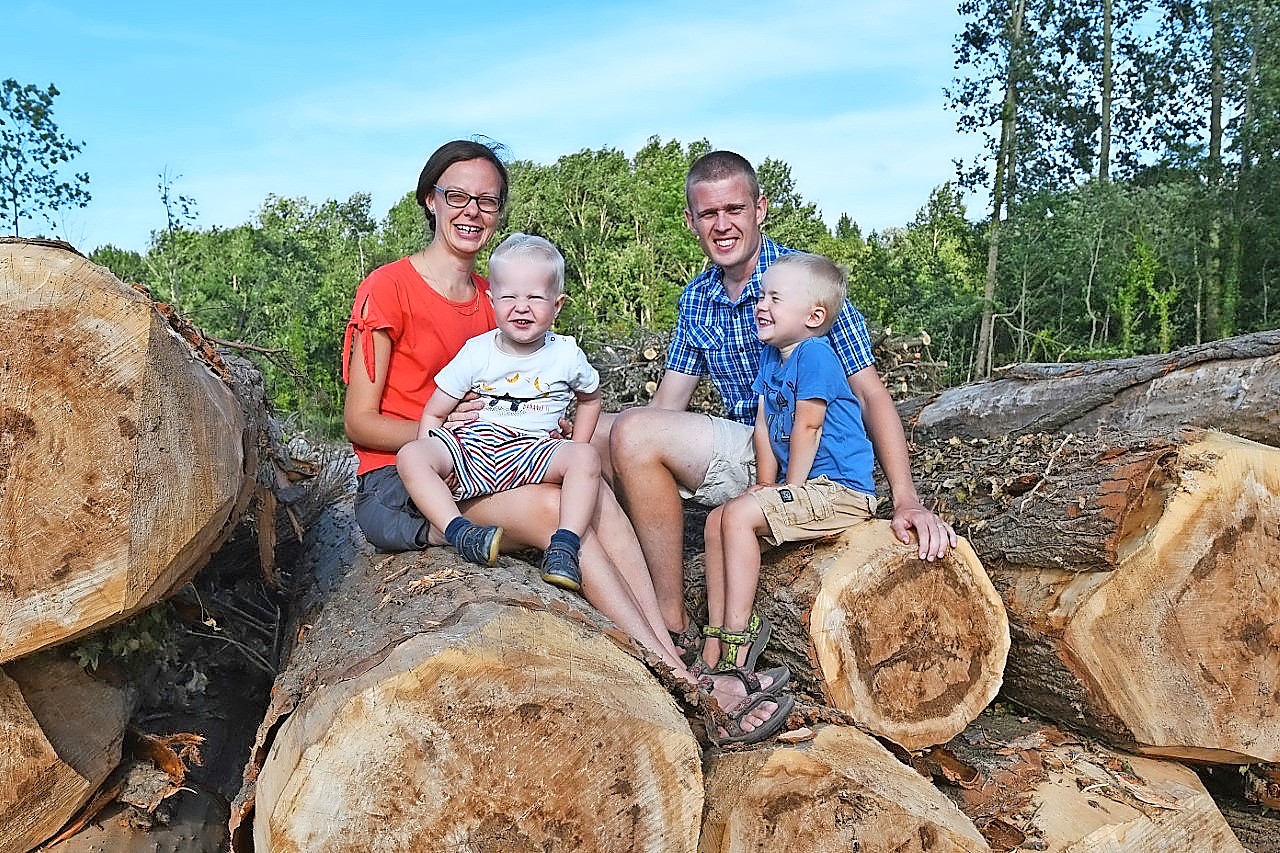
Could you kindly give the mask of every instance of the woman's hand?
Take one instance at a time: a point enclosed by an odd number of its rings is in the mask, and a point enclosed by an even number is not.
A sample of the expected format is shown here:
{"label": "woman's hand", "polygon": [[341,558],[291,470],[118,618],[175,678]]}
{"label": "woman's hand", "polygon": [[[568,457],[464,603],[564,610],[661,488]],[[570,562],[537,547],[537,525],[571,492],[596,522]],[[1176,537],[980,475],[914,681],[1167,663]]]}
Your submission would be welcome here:
{"label": "woman's hand", "polygon": [[484,403],[475,392],[468,392],[449,414],[446,418],[443,425],[447,428],[452,429],[477,419],[479,411],[484,407]]}

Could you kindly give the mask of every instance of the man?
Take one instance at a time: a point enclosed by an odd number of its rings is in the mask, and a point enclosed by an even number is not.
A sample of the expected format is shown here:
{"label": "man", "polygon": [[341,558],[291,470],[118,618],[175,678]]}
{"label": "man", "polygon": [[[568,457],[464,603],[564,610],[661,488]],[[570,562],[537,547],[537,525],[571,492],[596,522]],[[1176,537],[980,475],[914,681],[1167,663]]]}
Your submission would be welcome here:
{"label": "man", "polygon": [[[668,354],[665,373],[649,405],[621,412],[608,428],[609,454],[615,486],[638,535],[658,596],[664,621],[683,652],[701,648],[701,637],[691,630],[683,601],[683,497],[715,507],[738,495],[755,481],[755,461],[751,437],[757,401],[751,389],[763,346],[756,335],[755,308],[763,272],[776,258],[793,251],[775,243],[761,233],[768,206],[751,163],[733,152],[714,151],[695,161],[686,179],[686,221],[712,266],[693,280],[682,293],[676,330]],[[953,529],[921,504],[912,480],[905,437],[897,411],[875,368],[864,318],[847,304],[830,336],[862,411],[864,423],[892,492],[894,533],[906,544],[915,530],[921,560],[940,559],[957,540]],[[730,416],[722,420],[686,410],[701,377],[711,377]]]}

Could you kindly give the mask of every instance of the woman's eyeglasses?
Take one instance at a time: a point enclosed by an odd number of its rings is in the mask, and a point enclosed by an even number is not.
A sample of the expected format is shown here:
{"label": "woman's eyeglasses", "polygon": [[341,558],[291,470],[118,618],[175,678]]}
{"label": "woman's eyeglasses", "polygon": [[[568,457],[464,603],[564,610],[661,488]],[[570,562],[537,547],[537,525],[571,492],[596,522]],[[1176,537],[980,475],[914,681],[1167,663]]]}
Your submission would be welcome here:
{"label": "woman's eyeglasses", "polygon": [[491,214],[499,212],[501,208],[501,200],[495,197],[486,195],[479,196],[471,195],[463,191],[455,189],[447,189],[435,184],[434,189],[442,194],[445,202],[449,207],[460,209],[467,207],[470,202],[475,201],[478,209],[482,212]]}

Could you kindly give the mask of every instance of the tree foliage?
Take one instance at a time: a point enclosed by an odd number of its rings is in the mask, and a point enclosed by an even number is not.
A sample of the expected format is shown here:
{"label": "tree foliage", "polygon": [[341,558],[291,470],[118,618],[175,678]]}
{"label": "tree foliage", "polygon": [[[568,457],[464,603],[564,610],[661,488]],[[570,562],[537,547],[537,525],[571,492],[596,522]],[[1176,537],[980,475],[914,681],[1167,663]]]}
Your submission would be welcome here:
{"label": "tree foliage", "polygon": [[[829,229],[781,160],[767,159],[756,165],[769,203],[765,232],[793,247],[825,254],[849,270],[850,297],[874,326],[930,341],[931,356],[947,364],[949,381],[967,381],[1012,361],[1075,360],[1159,351],[1233,332],[1273,327],[1280,310],[1280,22],[1273,4],[1259,0],[1104,0],[972,0],[961,5],[967,26],[956,42],[959,76],[949,93],[961,127],[988,132],[987,156],[962,166],[957,182],[936,187],[909,223],[865,235],[847,212]],[[418,250],[430,236],[411,192],[376,219],[365,194],[321,203],[269,195],[252,221],[230,229],[197,229],[193,202],[160,176],[166,221],[143,256],[104,246],[93,257],[174,302],[202,329],[261,360],[276,407],[299,415],[299,424],[335,436],[341,422],[340,345],[355,286],[374,267]],[[511,162],[511,200],[497,239],[517,230],[544,235],[566,256],[567,305],[557,324],[591,349],[671,330],[680,290],[706,263],[685,223],[683,182],[688,167],[711,143],[651,139],[632,156],[610,147],[567,154],[550,163]],[[998,187],[1001,201],[972,218],[965,208],[963,192]]]}
{"label": "tree foliage", "polygon": [[53,226],[51,213],[69,206],[84,207],[90,200],[88,174],[77,173],[66,179],[60,179],[60,168],[80,152],[83,143],[75,143],[60,133],[52,115],[53,100],[61,93],[51,84],[45,90],[31,84],[23,85],[11,78],[0,82],[0,210],[10,234],[18,237],[21,223],[40,214]]}

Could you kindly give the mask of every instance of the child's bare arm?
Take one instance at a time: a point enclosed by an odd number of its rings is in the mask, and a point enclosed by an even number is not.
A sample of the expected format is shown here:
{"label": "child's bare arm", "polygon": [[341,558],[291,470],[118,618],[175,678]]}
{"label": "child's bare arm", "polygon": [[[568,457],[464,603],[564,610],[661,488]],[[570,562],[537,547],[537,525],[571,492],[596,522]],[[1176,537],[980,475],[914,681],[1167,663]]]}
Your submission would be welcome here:
{"label": "child's bare arm", "polygon": [[578,442],[590,442],[600,418],[602,410],[602,392],[598,389],[593,392],[587,393],[576,392],[577,407],[572,432],[572,440]]}
{"label": "child's bare arm", "polygon": [[789,458],[786,482],[790,484],[802,484],[807,480],[817,453],[827,407],[826,401],[819,399],[797,400],[789,447]]}
{"label": "child's bare arm", "polygon": [[417,438],[425,438],[428,434],[429,430],[441,426],[459,403],[459,400],[441,390],[437,389],[427,403],[419,424]]}
{"label": "child's bare arm", "polygon": [[756,419],[753,434],[753,443],[757,466],[757,483],[761,485],[773,485],[777,483],[779,468],[779,463],[773,451],[769,438],[763,397],[758,399]]}

